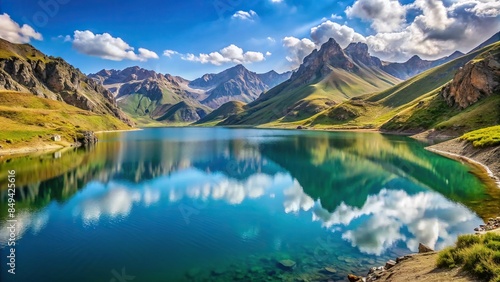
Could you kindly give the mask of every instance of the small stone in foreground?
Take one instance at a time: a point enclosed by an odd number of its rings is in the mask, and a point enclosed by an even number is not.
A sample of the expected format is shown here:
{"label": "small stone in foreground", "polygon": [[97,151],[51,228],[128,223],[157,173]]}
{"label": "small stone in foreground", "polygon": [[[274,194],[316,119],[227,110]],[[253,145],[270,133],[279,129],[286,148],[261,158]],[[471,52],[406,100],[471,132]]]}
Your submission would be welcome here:
{"label": "small stone in foreground", "polygon": [[336,269],[335,269],[331,267],[325,267],[324,270],[329,273],[332,273],[333,274],[337,272]]}
{"label": "small stone in foreground", "polygon": [[395,266],[396,265],[396,261],[392,260],[390,260],[386,262],[385,267],[387,269],[389,269]]}
{"label": "small stone in foreground", "polygon": [[418,247],[419,253],[435,252],[434,251],[434,250],[425,245],[421,243],[420,242]]}
{"label": "small stone in foreground", "polygon": [[351,282],[362,282],[363,280],[363,278],[352,274],[349,274],[348,276],[348,280]]}

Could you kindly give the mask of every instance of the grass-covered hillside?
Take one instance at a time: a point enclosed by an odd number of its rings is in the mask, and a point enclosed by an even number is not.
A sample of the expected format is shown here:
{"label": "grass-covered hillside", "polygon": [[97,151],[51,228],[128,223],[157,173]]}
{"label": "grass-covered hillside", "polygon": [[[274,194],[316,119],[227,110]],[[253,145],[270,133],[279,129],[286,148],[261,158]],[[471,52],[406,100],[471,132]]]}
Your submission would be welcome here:
{"label": "grass-covered hillside", "polygon": [[303,121],[306,125],[318,127],[365,128],[379,128],[392,131],[421,131],[432,128],[441,128],[460,127],[464,132],[498,123],[498,106],[500,102],[499,96],[495,95],[483,100],[464,110],[449,105],[440,93],[443,86],[452,80],[458,69],[470,61],[500,50],[500,42],[463,56],[447,63],[429,70],[386,90],[374,94],[352,99],[341,104],[337,105],[310,119]]}
{"label": "grass-covered hillside", "polygon": [[[0,123],[3,127],[0,131],[0,143],[1,149],[10,149],[22,147],[34,146],[42,144],[66,145],[72,143],[78,131],[90,130],[94,131],[107,130],[129,129],[131,128],[113,116],[99,114],[77,108],[62,102],[37,97],[30,93],[23,93],[11,91],[0,91]],[[53,135],[60,135],[62,139],[59,143],[52,140]]]}
{"label": "grass-covered hillside", "polygon": [[244,111],[245,103],[238,101],[231,101],[222,105],[217,109],[213,111],[209,114],[195,123],[194,124],[196,125],[213,126],[217,125],[224,120],[230,116],[239,114]]}

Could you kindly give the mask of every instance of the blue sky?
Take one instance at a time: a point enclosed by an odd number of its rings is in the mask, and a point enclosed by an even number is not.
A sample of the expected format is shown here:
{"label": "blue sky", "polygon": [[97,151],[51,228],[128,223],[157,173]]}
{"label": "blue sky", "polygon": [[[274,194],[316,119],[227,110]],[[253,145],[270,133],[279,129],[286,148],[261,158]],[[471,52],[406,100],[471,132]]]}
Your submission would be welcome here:
{"label": "blue sky", "polygon": [[[389,61],[403,61],[416,54],[431,59],[447,55],[456,50],[467,51],[499,30],[500,5],[495,1],[476,0],[417,0],[413,1],[375,0],[330,1],[322,0],[223,0],[207,1],[197,0],[175,1],[89,0],[85,1],[69,0],[24,0],[1,2],[0,23],[11,21],[20,28],[17,34],[7,33],[6,28],[0,28],[0,37],[19,43],[30,43],[45,53],[63,58],[86,73],[112,68],[119,69],[134,65],[191,79],[198,77],[205,73],[217,72],[239,63],[256,72],[264,72],[274,69],[281,72],[297,67],[305,55],[319,46],[330,37],[334,37],[343,47],[353,41],[362,41],[369,45],[371,53]],[[22,29],[24,24],[34,30]],[[167,49],[169,56],[163,55]]]}

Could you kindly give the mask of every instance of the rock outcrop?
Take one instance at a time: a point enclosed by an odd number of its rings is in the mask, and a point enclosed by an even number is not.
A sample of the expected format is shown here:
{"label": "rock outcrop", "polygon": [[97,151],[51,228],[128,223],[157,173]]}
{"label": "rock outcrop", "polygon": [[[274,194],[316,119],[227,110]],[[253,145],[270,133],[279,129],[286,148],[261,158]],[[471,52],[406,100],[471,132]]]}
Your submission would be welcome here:
{"label": "rock outcrop", "polygon": [[471,105],[484,98],[495,94],[498,95],[500,91],[500,53],[493,54],[491,52],[478,59],[469,62],[455,74],[453,80],[442,89],[441,94],[450,106],[456,106],[462,109],[466,108]]}
{"label": "rock outcrop", "polygon": [[95,145],[98,141],[98,139],[94,132],[90,131],[83,131],[85,132],[78,133],[76,140],[76,141],[82,145],[87,146],[91,146]]}

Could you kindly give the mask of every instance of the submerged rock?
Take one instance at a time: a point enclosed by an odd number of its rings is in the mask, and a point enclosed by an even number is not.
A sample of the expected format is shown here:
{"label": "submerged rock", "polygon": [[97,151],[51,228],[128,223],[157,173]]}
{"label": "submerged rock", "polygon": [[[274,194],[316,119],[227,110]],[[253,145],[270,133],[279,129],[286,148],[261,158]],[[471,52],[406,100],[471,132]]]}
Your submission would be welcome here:
{"label": "submerged rock", "polygon": [[325,266],[324,271],[328,273],[333,274],[337,272],[336,269],[335,269],[332,267],[326,267]]}
{"label": "submerged rock", "polygon": [[278,263],[278,265],[282,268],[286,269],[287,270],[293,269],[296,265],[296,262],[292,260],[286,259],[284,260],[280,260]]}

